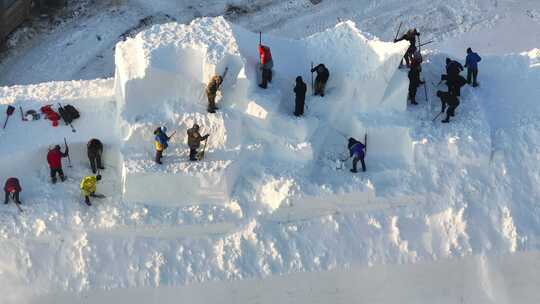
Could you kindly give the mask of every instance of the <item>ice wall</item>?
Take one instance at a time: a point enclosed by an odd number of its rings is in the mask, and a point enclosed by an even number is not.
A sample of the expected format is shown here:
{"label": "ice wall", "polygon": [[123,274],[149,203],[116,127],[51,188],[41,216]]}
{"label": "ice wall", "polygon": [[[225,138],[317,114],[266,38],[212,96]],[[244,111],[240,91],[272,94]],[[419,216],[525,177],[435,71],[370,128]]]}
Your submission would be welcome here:
{"label": "ice wall", "polygon": [[234,79],[239,72],[242,65],[235,38],[231,29],[231,25],[222,18],[202,18],[194,21],[188,25],[173,23],[158,25],[140,33],[134,38],[118,44],[115,55],[116,65],[116,91],[120,112],[125,120],[129,121],[151,110],[167,99],[174,99],[183,104],[197,104],[207,99],[202,95],[206,84],[213,75],[223,73],[225,67],[229,67],[229,73],[227,77]]}
{"label": "ice wall", "polygon": [[[407,82],[406,74],[396,69],[408,46],[408,42],[392,43],[381,42],[359,31],[353,22],[340,23],[334,28],[300,40],[293,40],[263,35],[263,44],[271,46],[274,63],[274,78],[268,90],[258,88],[259,79],[257,43],[259,36],[230,23],[221,17],[198,19],[187,25],[172,23],[155,26],[117,45],[115,91],[117,99],[119,118],[123,127],[124,139],[123,155],[124,163],[123,177],[125,198],[130,201],[143,200],[166,204],[177,201],[177,193],[164,190],[179,184],[187,185],[181,190],[185,201],[204,201],[203,191],[193,190],[205,187],[215,189],[213,196],[226,201],[239,173],[235,168],[242,167],[243,161],[238,157],[249,145],[251,154],[260,158],[311,166],[330,139],[328,133],[320,131],[327,127],[360,139],[368,129],[375,135],[369,153],[381,159],[399,159],[400,164],[412,161],[412,145],[406,128],[393,125],[393,120],[384,118],[386,113],[406,110]],[[331,74],[325,98],[312,97],[309,90],[307,101],[311,113],[301,120],[291,119],[294,79],[300,74],[309,85],[311,77],[310,68],[312,64],[325,63]],[[188,149],[185,143],[185,130],[197,121],[203,128],[212,129],[213,136],[209,146],[213,156],[203,168],[185,164]],[[158,125],[167,125],[171,131],[177,129],[179,138],[174,140],[165,166],[155,166],[152,162],[153,152],[151,131]],[[229,70],[217,101],[221,109],[217,115],[207,115],[204,88],[211,76],[224,72],[226,66]],[[141,191],[145,184],[161,184],[153,191]],[[379,117],[376,121],[365,119],[367,113],[373,113]],[[399,143],[398,149],[387,149],[393,143]]]}

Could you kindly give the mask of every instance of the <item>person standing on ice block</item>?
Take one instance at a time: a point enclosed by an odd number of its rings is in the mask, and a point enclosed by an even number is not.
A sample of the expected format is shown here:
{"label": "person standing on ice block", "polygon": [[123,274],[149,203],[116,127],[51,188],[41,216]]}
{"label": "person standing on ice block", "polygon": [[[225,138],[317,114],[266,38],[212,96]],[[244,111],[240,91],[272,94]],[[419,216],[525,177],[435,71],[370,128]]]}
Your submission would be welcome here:
{"label": "person standing on ice block", "polygon": [[206,92],[208,100],[208,107],[207,109],[209,113],[216,113],[214,112],[218,109],[216,106],[215,102],[216,96],[221,84],[222,84],[223,80],[222,76],[218,75],[214,75],[206,88]]}
{"label": "person standing on ice block", "polygon": [[105,169],[102,165],[101,154],[102,156],[103,148],[103,144],[97,139],[91,139],[87,144],[87,153],[91,167],[93,173],[96,174],[98,169],[100,170],[104,170]]}
{"label": "person standing on ice block", "polygon": [[51,180],[54,185],[57,180],[56,175],[59,175],[62,182],[66,179],[63,172],[62,163],[61,159],[68,156],[69,152],[69,148],[66,146],[65,152],[61,153],[61,146],[57,145],[50,148],[47,157],[47,161],[49,165],[50,171]]}
{"label": "person standing on ice block", "polygon": [[190,149],[190,152],[189,157],[190,161],[198,161],[197,156],[198,150],[201,144],[201,140],[202,141],[208,140],[209,134],[207,134],[203,136],[201,136],[200,131],[199,133],[200,128],[198,124],[194,124],[192,128],[187,130],[188,141],[188,145]]}
{"label": "person standing on ice block", "polygon": [[6,181],[4,189],[5,193],[5,199],[4,204],[8,204],[10,196],[11,196],[15,203],[20,205],[22,203],[19,198],[19,195],[22,190],[18,179],[13,177],[11,177]]}
{"label": "person standing on ice block", "polygon": [[440,122],[445,123],[449,123],[451,116],[452,118],[455,114],[455,110],[459,105],[460,103],[458,98],[453,92],[449,92],[437,91],[436,95],[440,98],[442,106],[441,111],[442,114],[445,110],[447,105],[448,105],[448,109],[446,113],[447,115],[445,119]]}
{"label": "person standing on ice block", "polygon": [[89,206],[91,206],[90,197],[100,197],[94,193],[97,191],[97,182],[101,180],[101,175],[97,175],[95,176],[87,176],[83,178],[80,184],[81,193],[85,198],[85,203]]}
{"label": "person standing on ice block", "polygon": [[[420,34],[415,28],[407,31],[401,38],[393,40],[395,41],[393,42],[398,42],[403,40],[407,40],[410,44],[410,45],[405,54],[404,57],[406,64],[407,67],[410,67],[413,58],[413,54],[415,53],[417,48],[416,45],[416,37],[421,35]],[[401,64],[400,62],[400,66],[401,68]]]}
{"label": "person standing on ice block", "polygon": [[159,127],[154,131],[155,139],[155,147],[156,151],[155,158],[155,162],[158,164],[162,164],[162,163],[161,159],[163,155],[163,151],[168,148],[168,143],[171,137],[167,136],[166,131],[167,133],[167,128],[165,127]]}
{"label": "person standing on ice block", "polygon": [[321,63],[315,67],[311,70],[311,73],[316,72],[317,72],[317,75],[315,80],[314,91],[314,95],[319,95],[324,98],[325,92],[325,87],[330,75],[329,76],[329,71],[325,66],[325,65]]}
{"label": "person standing on ice block", "polygon": [[272,82],[272,75],[273,61],[270,49],[269,47],[261,44],[259,44],[258,49],[260,57],[260,68],[262,72],[262,82],[258,85],[262,88],[266,90],[268,82]]}
{"label": "person standing on ice block", "polygon": [[351,137],[351,138],[348,139],[348,148],[350,152],[350,157],[354,157],[352,161],[353,168],[350,171],[353,173],[357,173],[357,165],[358,161],[361,161],[362,169],[364,173],[366,171],[366,167],[364,159],[365,157],[365,145],[363,144],[359,141]]}
{"label": "person standing on ice block", "polygon": [[296,96],[295,99],[295,108],[294,115],[298,117],[298,116],[302,116],[304,112],[305,98],[307,87],[303,80],[301,76],[296,77],[296,85],[294,88],[294,92]]}
{"label": "person standing on ice block", "polygon": [[477,53],[473,52],[471,48],[469,48],[465,51],[467,52],[465,67],[467,68],[467,80],[468,84],[474,86],[472,87],[477,87],[478,85],[477,79],[478,73],[478,64],[481,60],[481,58]]}

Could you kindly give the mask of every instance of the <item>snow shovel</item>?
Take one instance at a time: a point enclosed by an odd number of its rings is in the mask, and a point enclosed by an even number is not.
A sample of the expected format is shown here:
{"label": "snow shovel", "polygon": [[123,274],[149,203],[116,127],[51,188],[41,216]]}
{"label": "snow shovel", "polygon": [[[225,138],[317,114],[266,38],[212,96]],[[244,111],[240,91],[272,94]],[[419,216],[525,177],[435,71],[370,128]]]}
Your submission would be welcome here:
{"label": "snow shovel", "polygon": [[432,120],[432,122],[436,122],[435,121],[443,112],[444,114],[444,111],[440,112],[436,115],[438,116],[435,116]]}
{"label": "snow shovel", "polygon": [[58,104],[59,108],[59,112],[61,117],[64,121],[66,125],[69,125],[74,133],[76,132],[76,129],[73,127],[72,122],[73,119],[68,121],[69,117],[68,119],[65,115],[65,112],[63,107],[59,102]]}
{"label": "snow shovel", "polygon": [[338,167],[337,165],[336,170],[343,170],[345,165],[345,161],[346,162],[352,157],[348,157],[344,158],[338,158],[338,163],[339,161]]}
{"label": "snow shovel", "polygon": [[[68,163],[68,167],[71,168],[72,168],[71,160],[70,157],[69,153],[67,153]],[[66,151],[68,149],[67,142],[66,138],[64,138],[65,147]]]}
{"label": "snow shovel", "polygon": [[94,193],[90,195],[91,197],[101,199],[105,199],[106,197],[105,195],[98,193]]}
{"label": "snow shovel", "polygon": [[21,214],[22,212],[23,214],[23,210],[17,201],[16,201],[13,193],[10,193],[9,196],[14,203],[17,208]]}
{"label": "snow shovel", "polygon": [[22,121],[29,121],[27,120],[29,119],[25,118],[24,113],[22,107],[23,106],[19,106],[20,111],[21,115],[21,116]]}
{"label": "snow shovel", "polygon": [[398,29],[396,33],[394,41],[395,39],[396,41],[399,35],[400,31],[400,30],[402,26],[402,23],[404,22],[400,22]]}
{"label": "snow shovel", "polygon": [[6,111],[6,115],[7,115],[3,128],[4,130],[6,126],[8,121],[9,117],[14,113],[15,109],[13,106],[9,105],[8,106],[8,107]]}
{"label": "snow shovel", "polygon": [[[314,93],[314,85],[313,72],[311,72],[311,85],[312,93],[314,96],[315,91]],[[313,69],[313,62],[311,62],[311,69],[310,71],[314,70]]]}
{"label": "snow shovel", "polygon": [[364,138],[364,151],[365,149],[364,157],[368,156],[367,155],[367,133],[366,131]]}
{"label": "snow shovel", "polygon": [[202,161],[200,160],[204,159],[205,151],[208,140],[208,137],[205,141],[203,148],[203,150],[197,153],[196,158],[198,161]]}
{"label": "snow shovel", "polygon": [[219,90],[224,81],[229,69],[230,68],[226,67],[222,76],[222,81],[219,86],[218,88]]}

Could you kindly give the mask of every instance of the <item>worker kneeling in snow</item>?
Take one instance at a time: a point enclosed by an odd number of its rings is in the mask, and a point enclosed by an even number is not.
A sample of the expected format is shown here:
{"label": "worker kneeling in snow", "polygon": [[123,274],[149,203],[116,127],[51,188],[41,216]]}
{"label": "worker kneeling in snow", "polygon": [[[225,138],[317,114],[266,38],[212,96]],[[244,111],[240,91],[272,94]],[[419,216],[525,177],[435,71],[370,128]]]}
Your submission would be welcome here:
{"label": "worker kneeling in snow", "polygon": [[353,167],[350,171],[354,173],[357,173],[357,165],[358,161],[361,161],[362,169],[364,173],[366,171],[366,167],[364,159],[365,155],[365,145],[355,139],[351,137],[348,141],[348,148],[350,152],[350,157],[353,157],[352,163]]}
{"label": "worker kneeling in snow", "polygon": [[19,193],[23,191],[21,187],[18,179],[13,177],[11,177],[6,181],[4,189],[5,193],[5,199],[4,204],[8,204],[10,196],[14,201],[17,204],[22,204],[19,198]]}
{"label": "worker kneeling in snow", "polygon": [[159,164],[162,164],[161,159],[163,155],[163,151],[168,148],[168,142],[172,136],[171,137],[167,136],[166,131],[167,133],[167,128],[165,127],[159,127],[154,131],[155,139],[155,150],[156,148],[155,162]]}
{"label": "worker kneeling in snow", "polygon": [[201,141],[204,141],[208,139],[209,135],[209,134],[204,135],[206,136],[201,136],[200,131],[199,133],[200,128],[198,124],[194,124],[192,128],[187,130],[188,140],[188,145],[190,149],[190,152],[189,157],[190,161],[197,161],[197,151],[200,146]]}
{"label": "worker kneeling in snow", "polygon": [[97,189],[97,181],[101,181],[101,175],[96,175],[98,176],[87,176],[82,179],[80,186],[81,192],[82,194],[85,198],[85,203],[89,206],[91,206],[90,200],[90,196],[95,197],[100,197],[95,193]]}

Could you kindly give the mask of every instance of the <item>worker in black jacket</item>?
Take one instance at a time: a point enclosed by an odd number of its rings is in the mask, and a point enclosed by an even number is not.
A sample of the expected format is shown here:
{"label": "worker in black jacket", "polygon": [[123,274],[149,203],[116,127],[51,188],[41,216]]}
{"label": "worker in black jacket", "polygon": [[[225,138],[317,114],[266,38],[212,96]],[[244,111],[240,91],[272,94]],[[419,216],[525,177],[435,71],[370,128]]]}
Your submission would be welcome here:
{"label": "worker in black jacket", "polygon": [[101,170],[105,169],[102,164],[103,145],[100,140],[93,138],[87,144],[87,153],[92,171],[95,175],[96,174],[98,169]]}
{"label": "worker in black jacket", "polygon": [[446,112],[447,115],[445,119],[440,122],[444,123],[449,123],[450,119],[450,117],[455,115],[455,109],[459,106],[460,102],[458,97],[454,94],[450,92],[437,91],[437,96],[440,98],[441,102],[441,113],[443,113],[448,105],[448,108]]}
{"label": "worker in black jacket", "polygon": [[296,77],[296,84],[294,88],[295,98],[295,108],[294,115],[297,116],[302,116],[304,112],[305,98],[307,87],[303,80],[301,76]]}
{"label": "worker in black jacket", "polygon": [[412,65],[408,73],[409,83],[408,98],[411,102],[411,104],[415,105],[419,104],[416,101],[416,97],[417,89],[419,85],[424,83],[420,78],[420,66]]}
{"label": "worker in black jacket", "polygon": [[329,78],[329,71],[325,66],[324,64],[319,64],[318,66],[314,67],[311,71],[311,73],[316,72],[317,72],[317,75],[315,81],[314,95],[319,95],[324,98],[326,84]]}

